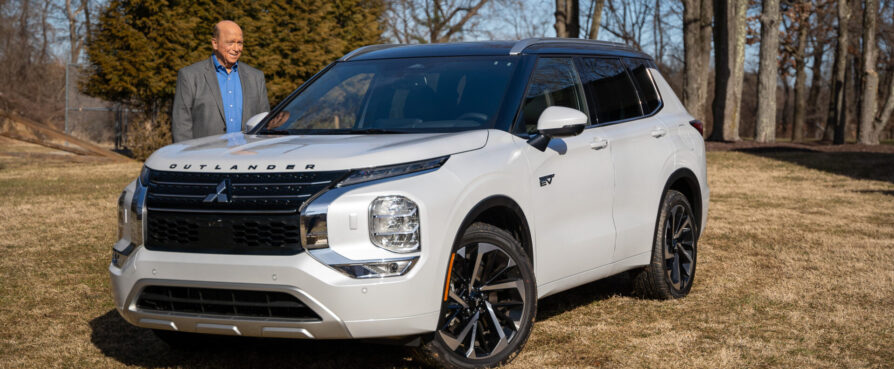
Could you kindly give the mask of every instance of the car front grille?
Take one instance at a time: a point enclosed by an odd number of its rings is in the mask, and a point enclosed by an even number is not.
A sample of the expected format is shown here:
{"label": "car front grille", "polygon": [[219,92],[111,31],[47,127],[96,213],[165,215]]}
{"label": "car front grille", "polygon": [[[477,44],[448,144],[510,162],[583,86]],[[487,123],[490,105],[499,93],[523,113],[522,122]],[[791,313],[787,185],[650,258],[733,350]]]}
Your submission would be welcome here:
{"label": "car front grille", "polygon": [[235,212],[239,211],[294,212],[308,199],[345,175],[347,171],[280,173],[207,173],[152,171],[150,174],[147,195],[147,206],[151,209],[198,211]]}
{"label": "car front grille", "polygon": [[293,255],[302,252],[300,240],[299,219],[298,214],[277,214],[267,215],[245,214],[211,214],[156,212],[151,210],[148,214],[146,247],[151,250],[162,251],[239,254],[274,255]]}
{"label": "car front grille", "polygon": [[147,221],[146,248],[151,250],[185,252],[270,255],[293,255],[302,252],[298,212],[303,203],[346,175],[347,171],[280,173],[207,173],[152,171],[149,176],[146,202],[147,210]]}
{"label": "car front grille", "polygon": [[321,321],[320,317],[296,297],[287,293],[281,292],[224,289],[164,286],[149,286],[143,289],[137,301],[137,307],[144,311],[153,312],[233,317],[291,319],[309,321]]}

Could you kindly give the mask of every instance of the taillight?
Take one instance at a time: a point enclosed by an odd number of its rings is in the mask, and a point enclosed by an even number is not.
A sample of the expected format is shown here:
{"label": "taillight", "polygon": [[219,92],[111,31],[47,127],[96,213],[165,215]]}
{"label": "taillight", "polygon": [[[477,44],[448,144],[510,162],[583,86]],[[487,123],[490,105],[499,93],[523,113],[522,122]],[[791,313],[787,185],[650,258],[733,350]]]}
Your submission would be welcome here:
{"label": "taillight", "polygon": [[702,121],[698,120],[693,120],[689,122],[691,126],[695,128],[703,137],[704,134],[704,124]]}

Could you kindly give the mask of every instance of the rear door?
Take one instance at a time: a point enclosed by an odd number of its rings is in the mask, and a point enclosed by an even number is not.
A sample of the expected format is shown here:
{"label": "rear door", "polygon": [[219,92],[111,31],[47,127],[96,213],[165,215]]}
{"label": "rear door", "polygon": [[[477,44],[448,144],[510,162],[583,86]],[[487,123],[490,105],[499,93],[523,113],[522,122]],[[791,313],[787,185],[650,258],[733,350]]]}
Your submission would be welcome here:
{"label": "rear door", "polygon": [[630,74],[624,60],[614,57],[585,57],[580,59],[583,80],[595,113],[598,126],[594,129],[600,137],[608,142],[613,163],[614,176],[613,217],[617,233],[613,260],[618,261],[651,250],[657,211],[664,186],[666,168],[673,165],[673,145],[668,136],[668,129],[662,121],[653,115],[660,107],[652,96],[639,92],[636,83]]}
{"label": "rear door", "polygon": [[[522,142],[523,152],[530,164],[533,175],[529,180],[534,188],[531,201],[534,205],[534,219],[536,226],[536,246],[537,260],[535,264],[539,285],[552,282],[610,263],[614,246],[614,225],[612,221],[613,170],[610,150],[596,142],[593,129],[587,129],[578,136],[552,139],[544,153]],[[517,134],[535,133],[538,119],[543,110],[550,106],[565,106],[588,113],[588,108],[575,63],[569,57],[540,57],[531,78],[516,130]]]}

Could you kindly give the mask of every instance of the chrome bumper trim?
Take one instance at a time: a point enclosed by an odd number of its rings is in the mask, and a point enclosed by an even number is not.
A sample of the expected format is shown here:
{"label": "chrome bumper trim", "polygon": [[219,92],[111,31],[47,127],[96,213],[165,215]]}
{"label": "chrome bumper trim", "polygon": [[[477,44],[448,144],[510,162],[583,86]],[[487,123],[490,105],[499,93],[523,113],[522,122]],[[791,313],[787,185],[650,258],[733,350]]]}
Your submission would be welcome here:
{"label": "chrome bumper trim", "polygon": [[[343,339],[352,338],[343,321],[331,311],[305,292],[295,287],[280,285],[254,284],[153,279],[142,279],[136,282],[125,302],[125,307],[120,313],[129,322],[134,325],[147,328],[199,333],[261,337],[299,338],[310,339]],[[289,319],[238,317],[230,317],[215,315],[189,314],[140,310],[136,305],[140,293],[149,285],[206,288],[219,288],[245,290],[283,292],[295,296],[322,318],[318,321],[309,321]]]}

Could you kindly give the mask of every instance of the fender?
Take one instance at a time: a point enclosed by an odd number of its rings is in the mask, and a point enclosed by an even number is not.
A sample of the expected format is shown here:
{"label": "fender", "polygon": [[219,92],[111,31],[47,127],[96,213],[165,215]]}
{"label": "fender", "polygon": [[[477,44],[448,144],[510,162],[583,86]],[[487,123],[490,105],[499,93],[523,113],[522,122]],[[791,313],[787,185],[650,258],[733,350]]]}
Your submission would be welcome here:
{"label": "fender", "polygon": [[688,168],[683,167],[678,169],[671,174],[666,182],[662,191],[662,195],[656,211],[656,233],[658,225],[658,218],[660,217],[661,205],[668,190],[676,183],[682,179],[682,185],[674,186],[682,192],[690,199],[694,214],[697,214],[695,221],[698,228],[698,233],[696,237],[700,236],[702,228],[702,202],[701,189],[696,175]]}
{"label": "fender", "polygon": [[462,236],[462,231],[472,224],[476,219],[487,211],[496,208],[505,208],[511,211],[519,220],[519,228],[518,232],[519,240],[533,265],[534,261],[533,244],[529,227],[526,216],[520,206],[512,199],[503,195],[495,195],[486,198],[478,202],[467,214],[461,223],[455,234],[454,245],[458,244]]}

